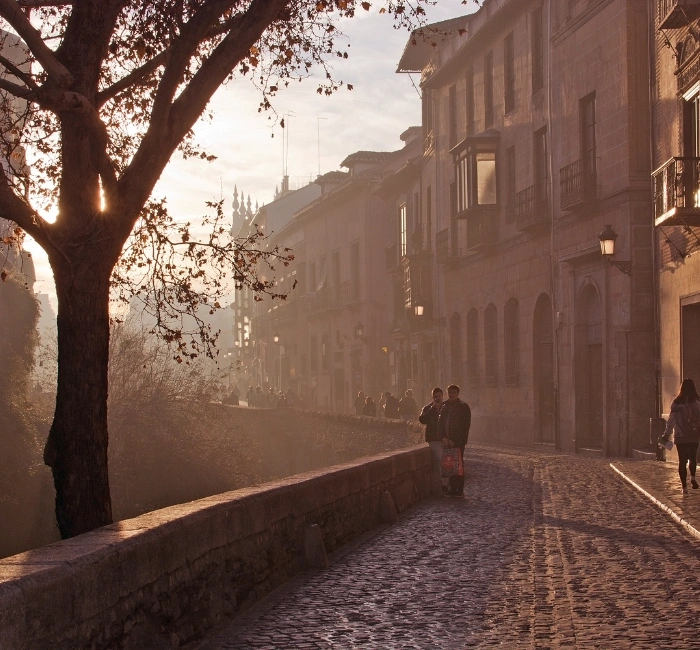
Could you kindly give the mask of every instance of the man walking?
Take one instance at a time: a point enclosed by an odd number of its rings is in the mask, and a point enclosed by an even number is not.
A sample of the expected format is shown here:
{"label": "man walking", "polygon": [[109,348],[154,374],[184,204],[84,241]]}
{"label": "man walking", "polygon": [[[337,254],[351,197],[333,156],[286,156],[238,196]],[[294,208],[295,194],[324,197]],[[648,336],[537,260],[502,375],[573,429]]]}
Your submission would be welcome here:
{"label": "man walking", "polygon": [[[458,385],[448,385],[448,400],[441,406],[438,422],[438,430],[443,447],[459,447],[463,459],[464,450],[467,443],[471,422],[471,410],[467,403],[459,399],[460,389]],[[463,496],[464,482],[464,475],[450,478],[450,496]]]}
{"label": "man walking", "polygon": [[437,387],[432,390],[433,400],[428,404],[424,406],[419,417],[419,422],[426,425],[425,434],[425,441],[429,444],[432,455],[433,463],[433,468],[436,482],[440,485],[441,479],[441,472],[442,450],[443,448],[438,430],[438,421],[443,399],[443,392],[441,388]]}
{"label": "man walking", "polygon": [[385,417],[391,419],[399,419],[399,400],[395,397],[388,391],[385,394],[386,402],[385,400],[384,413]]}
{"label": "man walking", "polygon": [[417,405],[415,400],[413,397],[413,391],[409,389],[405,391],[405,394],[399,403],[399,407],[401,419],[408,421],[415,420],[417,413]]}

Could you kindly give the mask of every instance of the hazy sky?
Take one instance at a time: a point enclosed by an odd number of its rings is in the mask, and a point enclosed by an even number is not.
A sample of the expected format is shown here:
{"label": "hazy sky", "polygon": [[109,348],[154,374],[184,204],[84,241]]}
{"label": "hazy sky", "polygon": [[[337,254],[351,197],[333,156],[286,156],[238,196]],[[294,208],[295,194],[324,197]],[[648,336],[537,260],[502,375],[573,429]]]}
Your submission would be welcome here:
{"label": "hazy sky", "polygon": [[[355,87],[352,91],[343,88],[331,97],[317,95],[315,80],[308,79],[280,91],[274,103],[278,115],[292,112],[296,115],[288,120],[288,171],[292,184],[309,181],[317,176],[319,164],[318,132],[320,127],[320,173],[340,169],[340,164],[347,155],[358,150],[396,150],[402,146],[399,136],[409,126],[420,124],[421,107],[418,93],[407,74],[396,74],[395,70],[408,38],[407,31],[394,29],[391,18],[372,9],[369,13],[359,9],[356,16],[342,27],[350,42],[348,60],[335,59],[334,76]],[[280,184],[283,170],[282,130],[268,119],[272,114],[258,113],[259,94],[248,79],[236,79],[217,93],[212,100],[214,121],[196,126],[197,142],[210,154],[218,157],[213,163],[174,158],[156,187],[155,194],[166,197],[171,213],[179,218],[192,218],[204,213],[206,201],[219,199],[223,190],[228,213],[234,187],[261,204],[272,201],[276,185]],[[26,245],[33,253],[37,276],[36,292],[48,294],[55,310],[56,304],[53,282],[45,255],[32,241]],[[475,9],[473,2],[466,6],[459,0],[439,0],[436,6],[427,7],[429,20],[433,22],[465,14]]]}

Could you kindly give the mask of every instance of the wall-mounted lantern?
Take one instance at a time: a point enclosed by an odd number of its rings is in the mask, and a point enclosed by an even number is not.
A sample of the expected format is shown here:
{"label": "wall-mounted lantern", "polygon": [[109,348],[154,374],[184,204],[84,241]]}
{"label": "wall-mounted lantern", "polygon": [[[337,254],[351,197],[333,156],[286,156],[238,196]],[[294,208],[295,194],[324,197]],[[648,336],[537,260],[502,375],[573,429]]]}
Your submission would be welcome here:
{"label": "wall-mounted lantern", "polygon": [[606,261],[625,274],[630,275],[631,271],[631,262],[627,261],[613,260],[612,258],[615,252],[615,243],[618,236],[616,232],[613,230],[611,225],[606,225],[604,230],[600,233],[599,237],[601,249],[601,253]]}

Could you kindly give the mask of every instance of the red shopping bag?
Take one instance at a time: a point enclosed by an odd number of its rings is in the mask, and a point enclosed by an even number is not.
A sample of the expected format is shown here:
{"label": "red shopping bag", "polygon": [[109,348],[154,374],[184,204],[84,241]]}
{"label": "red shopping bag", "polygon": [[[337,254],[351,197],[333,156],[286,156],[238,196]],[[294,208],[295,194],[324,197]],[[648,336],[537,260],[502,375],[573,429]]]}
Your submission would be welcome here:
{"label": "red shopping bag", "polygon": [[442,457],[442,470],[441,474],[443,479],[448,479],[453,476],[464,476],[464,470],[461,450],[456,447],[448,448],[443,446]]}

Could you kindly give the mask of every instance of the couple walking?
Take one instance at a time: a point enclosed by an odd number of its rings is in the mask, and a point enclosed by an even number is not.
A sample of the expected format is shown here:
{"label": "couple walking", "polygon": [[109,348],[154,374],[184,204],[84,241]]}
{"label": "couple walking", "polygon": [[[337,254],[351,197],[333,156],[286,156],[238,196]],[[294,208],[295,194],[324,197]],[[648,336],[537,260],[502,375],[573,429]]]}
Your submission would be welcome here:
{"label": "couple walking", "polygon": [[[459,398],[460,387],[453,384],[447,388],[447,400],[443,402],[443,390],[437,386],[432,392],[433,401],[424,406],[418,420],[426,426],[425,441],[429,443],[433,457],[433,467],[439,479],[441,477],[442,457],[443,449],[458,448],[462,459],[468,439],[471,422],[471,410],[467,403]],[[464,477],[463,472],[461,476],[452,476],[449,483],[449,487],[443,487],[443,492],[452,496],[463,496],[464,484]]]}

